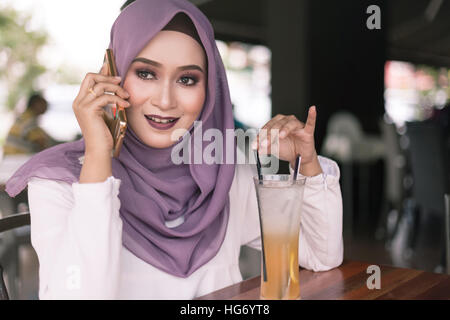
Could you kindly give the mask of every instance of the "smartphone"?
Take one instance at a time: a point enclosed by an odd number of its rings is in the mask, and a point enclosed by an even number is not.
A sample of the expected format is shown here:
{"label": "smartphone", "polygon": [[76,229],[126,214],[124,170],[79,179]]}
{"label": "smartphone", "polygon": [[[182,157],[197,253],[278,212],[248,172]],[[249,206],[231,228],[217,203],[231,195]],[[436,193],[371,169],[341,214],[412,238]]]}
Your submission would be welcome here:
{"label": "smartphone", "polygon": [[[117,158],[119,156],[121,147],[124,139],[127,127],[127,120],[125,111],[123,107],[119,107],[115,104],[109,104],[104,107],[104,111],[103,118],[109,129],[113,138],[113,145],[112,156]],[[107,63],[110,76],[117,76],[117,69],[115,63],[113,52],[111,49],[106,49],[105,60]],[[116,93],[104,92],[107,94],[114,94]]]}

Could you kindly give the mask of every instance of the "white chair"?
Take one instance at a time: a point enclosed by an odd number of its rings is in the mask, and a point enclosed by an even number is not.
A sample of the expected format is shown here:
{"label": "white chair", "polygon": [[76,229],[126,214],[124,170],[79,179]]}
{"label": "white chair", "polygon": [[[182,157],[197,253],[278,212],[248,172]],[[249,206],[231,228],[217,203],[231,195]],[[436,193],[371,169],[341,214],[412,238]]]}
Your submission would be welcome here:
{"label": "white chair", "polygon": [[344,214],[344,228],[346,236],[352,238],[353,228],[353,164],[360,164],[360,180],[361,194],[359,204],[359,210],[365,214],[364,219],[368,220],[368,207],[369,195],[368,182],[363,180],[369,176],[368,165],[382,158],[385,152],[385,148],[381,138],[373,135],[369,135],[364,132],[358,119],[353,114],[343,111],[333,114],[327,125],[327,133],[320,153],[336,160],[343,166],[341,171],[343,186]]}

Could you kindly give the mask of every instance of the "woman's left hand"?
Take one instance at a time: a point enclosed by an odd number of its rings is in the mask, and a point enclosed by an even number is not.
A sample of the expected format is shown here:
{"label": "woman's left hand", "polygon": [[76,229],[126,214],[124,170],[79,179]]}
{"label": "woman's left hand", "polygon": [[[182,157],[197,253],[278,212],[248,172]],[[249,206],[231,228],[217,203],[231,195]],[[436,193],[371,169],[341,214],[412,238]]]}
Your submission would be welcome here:
{"label": "woman's left hand", "polygon": [[[306,176],[314,176],[322,172],[318,159],[314,139],[314,134],[316,119],[316,110],[315,106],[310,106],[306,123],[301,122],[293,115],[277,115],[265,124],[262,128],[252,146],[255,150],[259,141],[259,151],[263,154],[273,154],[282,160],[289,161],[293,169],[297,156],[300,155],[301,159],[300,173]],[[278,153],[276,149],[278,143]]]}

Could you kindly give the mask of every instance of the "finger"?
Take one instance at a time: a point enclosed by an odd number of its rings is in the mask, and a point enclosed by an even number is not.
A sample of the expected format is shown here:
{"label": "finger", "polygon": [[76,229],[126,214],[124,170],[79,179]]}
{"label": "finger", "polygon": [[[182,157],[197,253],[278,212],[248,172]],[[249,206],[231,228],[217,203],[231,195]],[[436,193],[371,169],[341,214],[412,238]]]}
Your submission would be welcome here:
{"label": "finger", "polygon": [[310,134],[313,134],[315,129],[316,119],[317,114],[315,106],[312,106],[309,108],[307,120],[305,126],[305,131]]}
{"label": "finger", "polygon": [[256,136],[252,142],[251,146],[252,150],[258,150],[258,152],[262,152],[262,149],[265,148],[261,146],[261,142],[267,139],[267,130],[265,129],[259,129],[259,130]]}
{"label": "finger", "polygon": [[103,82],[117,83],[116,84],[120,83],[121,79],[120,77],[115,77],[107,76],[95,73],[87,73],[81,84],[80,91],[83,92],[89,93],[88,89],[93,87],[96,83]]}
{"label": "finger", "polygon": [[92,88],[96,95],[97,96],[99,96],[106,93],[106,92],[111,93],[113,93],[120,96],[120,97],[124,99],[128,99],[129,98],[129,94],[128,93],[125,89],[118,85],[111,83],[104,82],[100,82],[100,83],[95,84],[93,88]]}
{"label": "finger", "polygon": [[268,134],[270,130],[271,127],[277,122],[286,117],[287,116],[280,114],[278,114],[270,120],[262,127],[258,133],[257,138],[257,145],[260,146],[261,144],[261,142],[263,142],[268,139]]}
{"label": "finger", "polygon": [[286,116],[281,114],[277,114],[277,115],[268,121],[261,129],[265,129],[269,128],[276,122],[286,117]]}
{"label": "finger", "polygon": [[95,108],[102,108],[106,105],[109,104],[115,104],[120,106],[124,108],[128,108],[131,104],[129,102],[115,95],[110,95],[106,94],[97,98],[89,104],[91,106]]}
{"label": "finger", "polygon": [[282,127],[295,118],[294,116],[285,116],[285,117],[275,122],[273,122],[272,126],[267,128],[268,134],[267,140],[269,145],[274,144],[275,140],[279,138],[279,134]]}
{"label": "finger", "polygon": [[296,131],[297,130],[304,128],[305,125],[301,122],[299,120],[295,119],[288,122],[281,128],[280,134],[280,138],[282,139],[286,137],[291,133]]}
{"label": "finger", "polygon": [[288,123],[288,122],[293,120],[296,119],[294,116],[285,116],[285,117],[273,123],[271,127],[267,129],[276,129],[280,130],[284,125]]}
{"label": "finger", "polygon": [[268,130],[264,129],[265,135],[263,134],[259,140],[258,150],[263,154],[271,154],[272,152],[273,147],[276,147],[279,143],[279,129],[270,128],[272,129]]}

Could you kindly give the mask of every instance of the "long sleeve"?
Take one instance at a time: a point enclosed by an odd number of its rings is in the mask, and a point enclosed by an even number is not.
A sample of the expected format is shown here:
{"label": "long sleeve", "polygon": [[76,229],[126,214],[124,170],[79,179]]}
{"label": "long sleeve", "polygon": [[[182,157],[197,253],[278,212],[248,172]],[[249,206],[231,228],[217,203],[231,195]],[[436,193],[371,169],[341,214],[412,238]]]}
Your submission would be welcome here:
{"label": "long sleeve", "polygon": [[119,215],[120,201],[118,197],[120,180],[110,177],[103,182],[82,184],[76,183],[70,185],[63,182],[34,178],[28,183],[28,190],[31,220],[31,241],[39,260],[39,299],[114,299],[117,295],[120,270],[120,256],[122,241],[122,221]]}
{"label": "long sleeve", "polygon": [[[340,169],[333,160],[319,156],[319,160],[323,173],[313,177],[307,177],[304,192],[299,241],[299,265],[304,268],[315,271],[325,271],[337,267],[342,263],[343,259],[342,216],[342,198],[339,183]],[[243,215],[245,215],[243,234],[241,238],[241,244],[250,246],[261,251],[261,240],[260,235],[258,210],[256,198],[256,191],[253,183],[248,187],[247,202]],[[294,171],[290,168],[291,175]]]}

